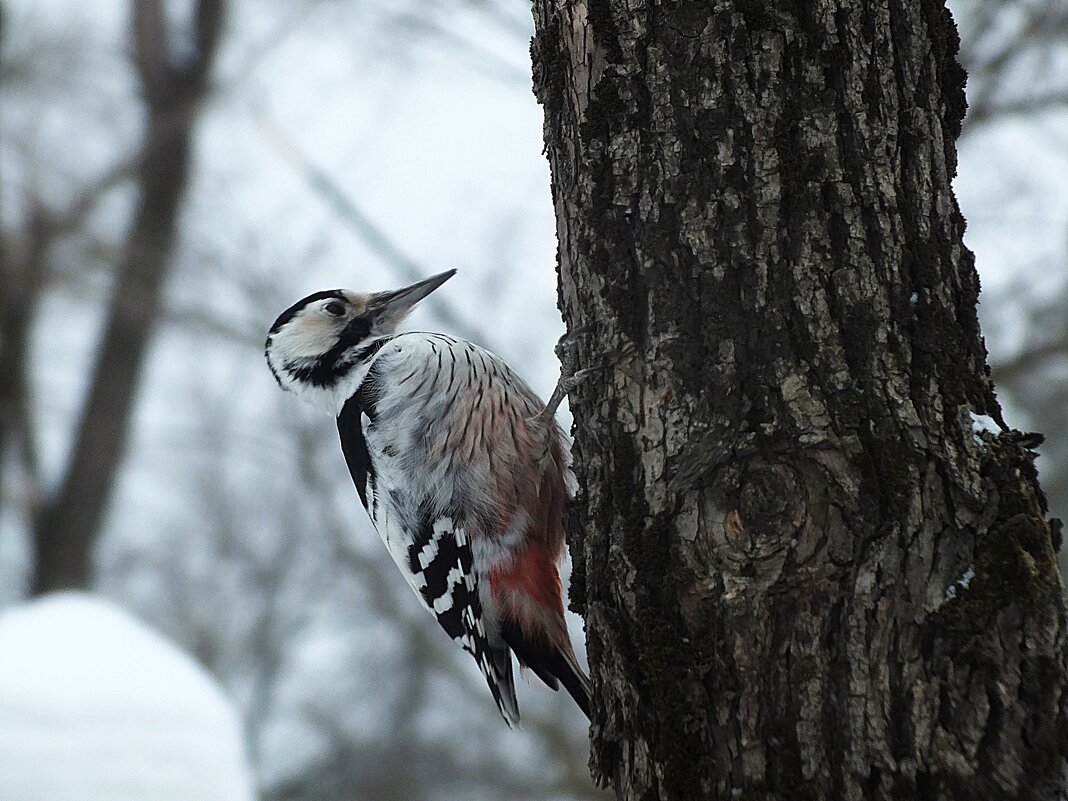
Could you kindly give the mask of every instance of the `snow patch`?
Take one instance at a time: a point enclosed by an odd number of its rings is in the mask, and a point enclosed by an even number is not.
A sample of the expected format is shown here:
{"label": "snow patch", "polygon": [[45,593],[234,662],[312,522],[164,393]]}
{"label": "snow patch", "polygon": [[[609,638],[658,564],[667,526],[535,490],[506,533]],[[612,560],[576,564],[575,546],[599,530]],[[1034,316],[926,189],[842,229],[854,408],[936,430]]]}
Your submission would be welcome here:
{"label": "snow patch", "polygon": [[983,444],[982,433],[989,433],[995,436],[999,435],[1001,431],[1001,427],[988,415],[981,415],[971,411],[970,415],[972,423],[972,432],[974,441],[978,444]]}
{"label": "snow patch", "polygon": [[238,715],[215,681],[183,651],[115,605],[84,593],[60,593],[5,610],[0,617],[0,799],[8,801],[251,801],[254,797]]}

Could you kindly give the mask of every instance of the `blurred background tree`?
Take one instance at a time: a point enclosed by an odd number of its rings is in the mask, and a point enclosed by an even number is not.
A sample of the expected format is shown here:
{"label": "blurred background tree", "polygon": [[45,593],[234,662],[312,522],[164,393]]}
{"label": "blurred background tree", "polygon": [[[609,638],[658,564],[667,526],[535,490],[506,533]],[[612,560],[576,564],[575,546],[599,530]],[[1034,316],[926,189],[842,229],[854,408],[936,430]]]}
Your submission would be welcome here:
{"label": "blurred background tree", "polygon": [[[546,395],[557,371],[551,348],[562,329],[555,307],[553,215],[541,139],[541,112],[529,90],[529,4],[514,0],[381,0],[360,4],[312,0],[251,0],[82,4],[62,0],[5,0],[0,28],[0,605],[45,589],[89,583],[189,649],[228,687],[244,713],[251,754],[264,799],[592,798],[585,722],[564,697],[520,687],[526,728],[506,734],[473,667],[436,631],[402,585],[358,504],[328,425],[277,390],[261,358],[265,330],[278,311],[308,292],[330,286],[384,288],[449,267],[460,267],[457,285],[413,319],[412,326],[452,330],[497,350]],[[964,0],[954,3],[971,80],[957,187],[984,284],[980,314],[1009,423],[1048,435],[1039,468],[1055,514],[1068,508],[1068,136],[1068,7],[1060,0]],[[146,175],[162,128],[169,149],[157,184]],[[60,554],[76,558],[47,576],[41,565]],[[135,319],[135,335],[114,330],[119,319]],[[78,532],[76,547],[61,543],[63,531]],[[97,446],[88,429],[109,432]]]}

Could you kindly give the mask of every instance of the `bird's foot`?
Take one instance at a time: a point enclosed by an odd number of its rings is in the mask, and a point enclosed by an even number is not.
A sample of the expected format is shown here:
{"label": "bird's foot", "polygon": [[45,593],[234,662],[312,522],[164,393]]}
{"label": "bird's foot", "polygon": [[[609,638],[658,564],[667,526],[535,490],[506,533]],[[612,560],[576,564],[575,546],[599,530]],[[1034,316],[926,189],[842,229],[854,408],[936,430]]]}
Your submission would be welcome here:
{"label": "bird's foot", "polygon": [[[607,369],[620,360],[624,351],[619,349],[612,350],[602,356],[601,363],[592,367],[577,369],[575,348],[580,337],[590,334],[593,330],[592,326],[586,325],[564,334],[558,341],[555,347],[555,351],[561,363],[561,375],[545,407],[534,419],[547,427],[553,420],[558,409],[564,398],[569,396],[573,390],[594,375]],[[570,404],[575,405],[577,401],[572,399]]]}

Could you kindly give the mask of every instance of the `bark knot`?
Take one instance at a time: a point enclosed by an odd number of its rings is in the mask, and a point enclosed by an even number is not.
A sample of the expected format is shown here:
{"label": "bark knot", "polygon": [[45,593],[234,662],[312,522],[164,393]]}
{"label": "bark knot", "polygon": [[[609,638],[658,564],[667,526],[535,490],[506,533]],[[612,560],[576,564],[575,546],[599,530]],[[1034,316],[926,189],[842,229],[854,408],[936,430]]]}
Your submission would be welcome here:
{"label": "bark knot", "polygon": [[769,463],[759,459],[737,470],[729,470],[732,486],[726,496],[735,499],[725,505],[725,511],[712,518],[711,536],[713,552],[729,590],[732,582],[765,587],[777,580],[787,556],[805,522],[807,514],[806,492],[803,480],[794,468],[784,463]]}

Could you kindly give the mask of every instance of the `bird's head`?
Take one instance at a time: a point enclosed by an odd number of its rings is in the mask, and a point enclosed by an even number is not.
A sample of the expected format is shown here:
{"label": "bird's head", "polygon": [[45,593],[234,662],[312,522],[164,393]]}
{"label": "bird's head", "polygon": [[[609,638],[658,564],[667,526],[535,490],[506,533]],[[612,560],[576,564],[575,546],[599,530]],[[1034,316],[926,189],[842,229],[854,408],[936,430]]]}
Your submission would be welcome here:
{"label": "bird's head", "polygon": [[455,274],[455,270],[451,270],[398,290],[367,294],[342,289],[317,292],[302,299],[283,312],[272,325],[266,341],[265,354],[271,370],[282,389],[334,405],[339,398],[342,402],[356,389],[363,376],[361,351],[379,339],[392,335],[411,308]]}

